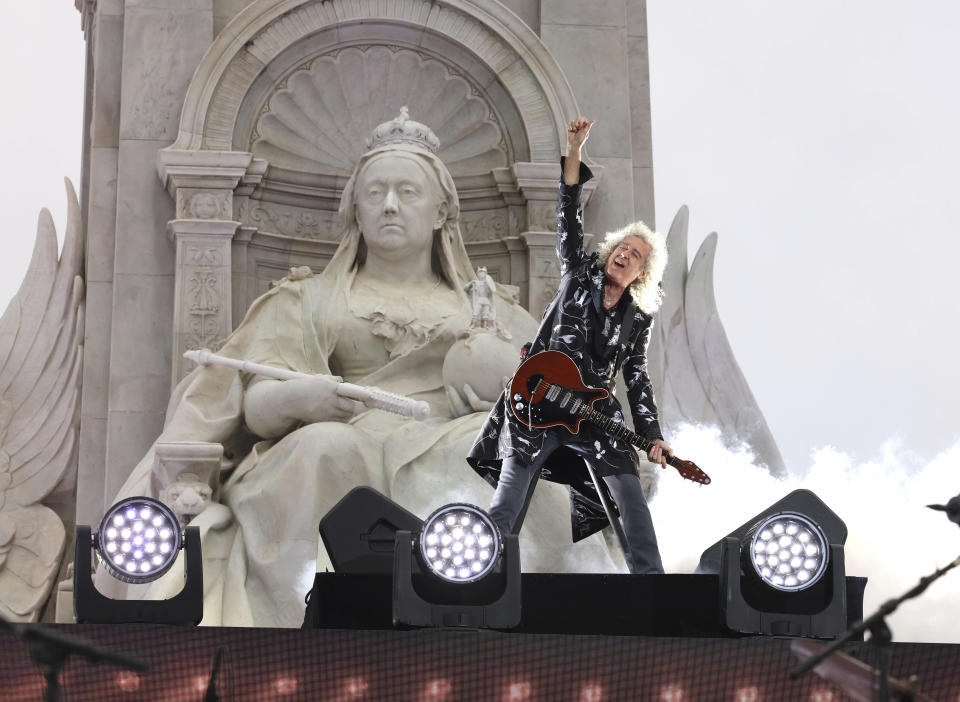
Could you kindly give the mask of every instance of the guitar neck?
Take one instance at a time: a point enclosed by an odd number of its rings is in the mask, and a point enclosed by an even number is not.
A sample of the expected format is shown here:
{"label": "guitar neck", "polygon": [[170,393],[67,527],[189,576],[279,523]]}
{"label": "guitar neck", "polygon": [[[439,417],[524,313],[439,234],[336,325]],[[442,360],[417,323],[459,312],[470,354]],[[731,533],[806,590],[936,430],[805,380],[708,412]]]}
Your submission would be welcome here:
{"label": "guitar neck", "polygon": [[[585,403],[581,403],[579,407],[574,411],[585,420],[603,429],[613,435],[638,447],[648,453],[654,446],[653,441],[642,436],[604,414],[591,408]],[[664,452],[668,464],[674,465],[674,457],[668,455]]]}

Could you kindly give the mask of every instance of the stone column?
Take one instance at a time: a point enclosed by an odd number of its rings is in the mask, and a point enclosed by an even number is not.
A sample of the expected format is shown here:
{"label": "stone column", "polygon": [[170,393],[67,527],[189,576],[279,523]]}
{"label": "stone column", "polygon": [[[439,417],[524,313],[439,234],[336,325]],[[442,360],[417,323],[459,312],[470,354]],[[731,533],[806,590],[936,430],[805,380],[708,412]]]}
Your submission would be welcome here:
{"label": "stone column", "polygon": [[194,366],[182,356],[186,350],[201,348],[217,349],[232,329],[232,276],[231,251],[233,238],[242,224],[234,219],[234,194],[240,185],[248,191],[265,171],[263,162],[254,162],[252,154],[244,152],[188,151],[164,149],[158,157],[158,169],[161,180],[176,203],[176,218],[168,222],[167,231],[176,246],[174,273],[173,351],[171,361],[171,386],[176,385]]}
{"label": "stone column", "polygon": [[186,350],[202,348],[217,349],[232,328],[231,258],[230,254],[233,236],[240,226],[239,222],[227,220],[178,219],[168,222],[168,233],[176,243],[175,286],[172,368],[171,381],[174,386],[194,365],[182,357]]}
{"label": "stone column", "polygon": [[635,216],[653,228],[655,224],[651,113],[646,8],[646,0],[629,0],[626,7],[627,15],[627,42],[630,95],[630,114]]}
{"label": "stone column", "polygon": [[85,319],[80,440],[77,474],[76,513],[77,524],[97,524],[102,516],[106,496],[105,475],[113,288],[116,236],[120,92],[124,23],[123,2],[92,2],[85,0],[79,6],[88,45],[87,95],[88,105],[84,121],[85,162],[82,179],[85,235]]}

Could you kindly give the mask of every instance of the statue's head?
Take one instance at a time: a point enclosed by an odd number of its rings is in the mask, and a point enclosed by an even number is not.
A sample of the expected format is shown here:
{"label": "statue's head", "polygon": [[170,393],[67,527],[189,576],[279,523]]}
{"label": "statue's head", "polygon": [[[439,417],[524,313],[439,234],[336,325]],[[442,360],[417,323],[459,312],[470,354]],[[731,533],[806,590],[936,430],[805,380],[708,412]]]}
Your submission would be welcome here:
{"label": "statue's head", "polygon": [[459,202],[452,176],[436,154],[439,142],[429,127],[409,119],[404,107],[400,116],[377,127],[367,144],[368,150],[359,160],[343,192],[339,211],[345,244],[356,240],[356,249],[352,263],[354,269],[362,267],[370,250],[387,259],[409,255],[413,252],[431,257],[432,270],[455,288],[458,284],[452,251],[463,249],[458,225]]}

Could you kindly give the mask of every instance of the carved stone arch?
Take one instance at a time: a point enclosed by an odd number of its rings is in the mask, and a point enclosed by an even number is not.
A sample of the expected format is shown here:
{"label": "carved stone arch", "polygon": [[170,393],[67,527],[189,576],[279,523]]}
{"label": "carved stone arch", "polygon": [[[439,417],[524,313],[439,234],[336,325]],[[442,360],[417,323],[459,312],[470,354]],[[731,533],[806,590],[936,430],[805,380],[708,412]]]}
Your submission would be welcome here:
{"label": "carved stone arch", "polygon": [[367,29],[363,25],[379,21],[419,32],[419,45],[428,49],[445,40],[466,50],[487,66],[514,101],[521,116],[532,162],[555,161],[560,148],[558,136],[568,116],[576,113],[576,102],[562,71],[539,38],[522,20],[498,3],[481,3],[471,0],[406,0],[386,3],[370,0],[256,0],[238,14],[214,41],[198,68],[186,94],[178,137],[171,149],[225,151],[233,149],[233,137],[241,106],[252,84],[283,52],[307,36],[331,29],[338,43],[348,43]]}
{"label": "carved stone arch", "polygon": [[[219,33],[200,63],[187,89],[176,142],[159,153],[158,174],[177,204],[177,217],[167,227],[178,246],[174,330],[175,381],[189,369],[180,359],[183,351],[198,345],[214,346],[239,322],[251,302],[292,266],[307,265],[322,271],[337,245],[336,212],[343,186],[373,127],[395,116],[402,105],[410,106],[411,116],[435,129],[442,140],[439,154],[453,174],[461,200],[461,230],[474,265],[484,265],[495,279],[518,286],[521,302],[539,311],[557,277],[537,263],[553,259],[555,191],[560,140],[567,118],[578,113],[574,97],[562,70],[538,36],[520,19],[499,3],[459,0],[254,0]],[[199,274],[216,283],[218,306],[209,309],[193,299]],[[220,265],[199,267],[184,253],[200,245],[217,249]],[[348,83],[363,75],[378,102],[367,100]],[[388,94],[398,80],[405,81],[392,100]]]}

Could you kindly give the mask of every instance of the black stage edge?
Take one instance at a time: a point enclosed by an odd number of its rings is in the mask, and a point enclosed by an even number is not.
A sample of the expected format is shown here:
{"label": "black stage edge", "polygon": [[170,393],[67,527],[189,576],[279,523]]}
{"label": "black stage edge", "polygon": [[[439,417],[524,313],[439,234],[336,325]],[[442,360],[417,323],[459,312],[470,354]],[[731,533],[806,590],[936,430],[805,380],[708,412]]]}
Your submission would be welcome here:
{"label": "black stage edge", "polygon": [[[722,621],[719,576],[679,574],[656,575],[582,574],[547,574],[525,573],[522,577],[522,618],[519,626],[511,631],[519,633],[580,635],[704,637],[739,637],[727,629]],[[392,629],[392,575],[317,573],[303,628],[338,629]],[[866,577],[846,577],[847,625],[862,619]]]}
{"label": "black stage edge", "polygon": [[[223,702],[587,702],[663,702],[667,700],[689,702],[840,702],[847,699],[834,684],[812,673],[791,681],[789,674],[799,661],[791,652],[792,639],[777,637],[722,638],[696,637],[582,636],[449,629],[385,630],[189,628],[155,625],[84,625],[51,626],[55,633],[84,638],[97,647],[142,659],[150,667],[143,675],[71,656],[60,677],[66,702],[202,701],[208,685],[212,659],[223,651],[216,689]],[[956,700],[960,689],[960,645],[893,643],[891,649],[890,675],[901,680],[917,674],[920,691],[933,700]],[[42,700],[42,676],[30,656],[28,641],[0,632],[0,700]],[[867,642],[844,644],[844,652],[876,666],[875,654]]]}

